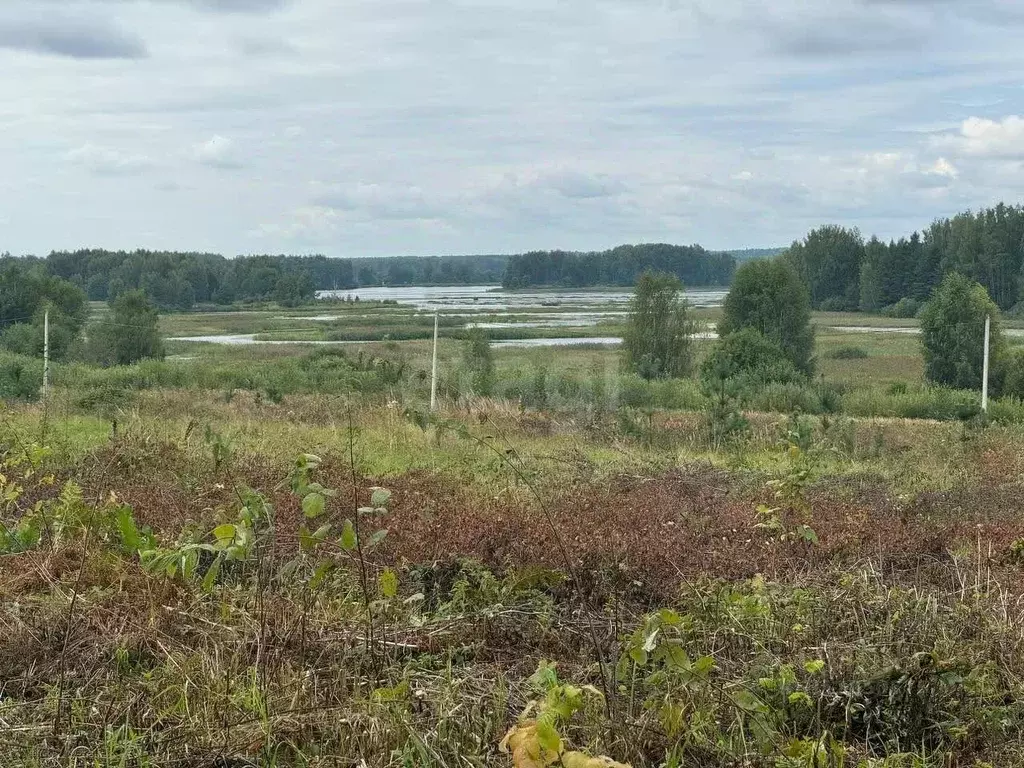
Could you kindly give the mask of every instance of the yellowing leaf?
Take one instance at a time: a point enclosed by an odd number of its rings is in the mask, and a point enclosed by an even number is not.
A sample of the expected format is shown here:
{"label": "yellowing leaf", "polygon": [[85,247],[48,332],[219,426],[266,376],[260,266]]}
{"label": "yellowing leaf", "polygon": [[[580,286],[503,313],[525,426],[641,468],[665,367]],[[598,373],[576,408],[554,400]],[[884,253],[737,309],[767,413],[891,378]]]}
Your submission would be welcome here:
{"label": "yellowing leaf", "polygon": [[345,519],[343,526],[342,535],[340,541],[342,548],[347,551],[351,551],[357,548],[357,538],[354,526],[350,519]]}
{"label": "yellowing leaf", "polygon": [[564,753],[561,757],[561,763],[564,768],[632,768],[629,764],[620,763],[606,756],[601,756],[593,757],[582,752],[570,751]]}
{"label": "yellowing leaf", "polygon": [[393,569],[387,568],[379,575],[379,584],[382,596],[389,599],[393,598],[397,595],[398,585],[398,577]]}
{"label": "yellowing leaf", "polygon": [[511,753],[514,768],[544,768],[545,763],[541,758],[541,750],[537,735],[537,724],[532,721],[526,721],[523,725],[512,727],[499,744],[499,750],[506,754]]}
{"label": "yellowing leaf", "polygon": [[227,547],[234,541],[236,534],[236,526],[229,524],[224,524],[215,528],[213,532],[213,537],[217,540],[217,544],[222,547]]}
{"label": "yellowing leaf", "polygon": [[820,660],[813,660],[805,662],[804,667],[805,671],[810,674],[816,674],[822,671],[825,665],[824,661]]}
{"label": "yellowing leaf", "polygon": [[537,740],[541,747],[548,752],[558,755],[561,751],[561,738],[552,724],[546,720],[540,720],[537,725]]}

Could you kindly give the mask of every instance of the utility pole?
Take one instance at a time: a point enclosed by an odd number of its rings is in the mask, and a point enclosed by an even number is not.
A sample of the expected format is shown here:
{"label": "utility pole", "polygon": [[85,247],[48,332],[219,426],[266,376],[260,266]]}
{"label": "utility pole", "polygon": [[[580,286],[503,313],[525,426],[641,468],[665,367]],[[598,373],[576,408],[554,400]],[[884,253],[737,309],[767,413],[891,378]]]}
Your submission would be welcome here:
{"label": "utility pole", "polygon": [[438,342],[438,333],[439,323],[438,314],[435,313],[434,335],[433,340],[432,367],[431,383],[430,406],[430,410],[433,411],[436,409],[437,382],[437,364]]}
{"label": "utility pole", "polygon": [[47,308],[44,312],[44,339],[43,362],[42,395],[45,404],[48,395],[49,383],[49,312]]}
{"label": "utility pole", "polygon": [[982,398],[981,407],[983,412],[987,412],[988,402],[989,357],[990,329],[990,316],[986,315],[985,322],[984,341],[983,364],[982,391]]}

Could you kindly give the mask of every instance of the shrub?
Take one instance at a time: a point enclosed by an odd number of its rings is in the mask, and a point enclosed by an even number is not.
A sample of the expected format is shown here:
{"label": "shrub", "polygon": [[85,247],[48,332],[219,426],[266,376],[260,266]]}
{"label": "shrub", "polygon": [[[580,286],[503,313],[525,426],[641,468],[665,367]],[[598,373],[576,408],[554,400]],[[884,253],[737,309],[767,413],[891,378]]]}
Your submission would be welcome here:
{"label": "shrub", "polygon": [[42,382],[42,362],[36,359],[7,353],[0,353],[0,398],[9,399],[34,400],[38,398]]}
{"label": "shrub", "polygon": [[467,335],[467,339],[463,353],[463,363],[469,374],[469,383],[472,391],[480,395],[488,396],[492,393],[494,373],[494,357],[487,332],[479,328],[472,328]]}
{"label": "shrub", "polygon": [[1002,394],[1011,395],[1018,398],[1024,398],[1024,348],[1015,347],[1008,350],[1003,362],[1003,371]]}
{"label": "shrub", "polygon": [[823,300],[820,304],[819,310],[826,312],[846,312],[855,311],[859,308],[857,302],[845,297],[835,296]]}
{"label": "shrub", "polygon": [[723,380],[735,381],[741,391],[753,391],[771,382],[790,383],[802,381],[804,377],[799,373],[785,354],[780,345],[754,328],[746,327],[722,337],[715,345],[712,351],[704,361],[701,368],[701,379],[706,389],[719,389]]}
{"label": "shrub", "polygon": [[158,330],[158,313],[142,290],[123,292],[111,302],[109,319],[97,321],[89,331],[89,353],[93,360],[104,365],[127,365],[146,358],[164,358],[163,341]]}
{"label": "shrub", "polygon": [[819,395],[813,387],[794,383],[781,383],[775,382],[767,385],[757,392],[748,397],[749,407],[755,410],[767,412],[790,413],[799,412],[813,414],[822,413],[822,404]]}
{"label": "shrub", "polygon": [[894,318],[915,318],[922,309],[923,303],[919,300],[908,297],[904,297],[895,303],[884,307],[880,311],[881,315]]}
{"label": "shrub", "polygon": [[869,357],[869,352],[860,347],[849,345],[844,345],[828,352],[825,357],[837,360],[846,360],[865,359]]}
{"label": "shrub", "polygon": [[984,330],[986,316],[991,317],[991,372],[999,372],[1005,347],[1000,328],[998,308],[981,285],[960,274],[952,273],[944,278],[921,313],[921,338],[927,379],[935,383],[966,389],[977,389],[981,386]]}
{"label": "shrub", "polygon": [[649,272],[643,272],[637,282],[634,296],[631,302],[622,347],[626,368],[646,379],[686,376],[690,371],[692,366],[692,337],[697,327],[689,317],[688,305],[682,294],[682,282],[672,274]]}

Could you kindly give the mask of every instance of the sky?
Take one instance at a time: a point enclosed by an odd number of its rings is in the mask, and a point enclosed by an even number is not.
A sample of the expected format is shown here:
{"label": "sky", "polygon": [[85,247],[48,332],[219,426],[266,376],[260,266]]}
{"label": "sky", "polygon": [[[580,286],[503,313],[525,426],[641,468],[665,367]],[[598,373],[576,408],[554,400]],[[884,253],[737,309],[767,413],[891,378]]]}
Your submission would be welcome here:
{"label": "sky", "polygon": [[1004,0],[384,0],[1,0],[0,19],[0,251],[22,254],[86,247],[368,256],[519,252],[540,248],[601,249],[628,242],[698,243],[717,249],[786,245],[819,224],[837,223],[888,239],[962,210],[1024,200],[1024,2]]}

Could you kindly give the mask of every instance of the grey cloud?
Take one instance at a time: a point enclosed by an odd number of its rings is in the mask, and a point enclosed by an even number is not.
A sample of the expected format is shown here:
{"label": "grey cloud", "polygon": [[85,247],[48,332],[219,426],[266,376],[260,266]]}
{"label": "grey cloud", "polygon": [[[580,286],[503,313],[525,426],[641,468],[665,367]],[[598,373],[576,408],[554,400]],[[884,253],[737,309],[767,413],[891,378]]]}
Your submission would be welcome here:
{"label": "grey cloud", "polygon": [[202,10],[224,13],[265,13],[281,9],[290,4],[292,0],[169,0],[167,1],[183,3]]}
{"label": "grey cloud", "polygon": [[804,14],[771,18],[763,26],[771,50],[786,55],[815,58],[891,52],[905,53],[922,49],[927,39],[921,28],[929,23],[924,18],[909,18],[903,13],[898,19],[875,11],[858,12],[847,9],[830,13],[808,15]]}
{"label": "grey cloud", "polygon": [[591,199],[612,196],[624,191],[624,185],[618,180],[602,175],[594,175],[573,171],[563,171],[552,174],[540,181],[540,185],[549,187],[567,198],[582,199]]}
{"label": "grey cloud", "polygon": [[393,221],[431,219],[443,217],[447,211],[440,200],[431,199],[420,187],[399,184],[359,183],[327,185],[313,197],[314,207],[344,212],[355,216]]}
{"label": "grey cloud", "polygon": [[140,37],[120,28],[112,23],[89,19],[49,17],[32,19],[0,18],[0,48],[5,48],[78,59],[141,59],[148,55],[146,44]]}

